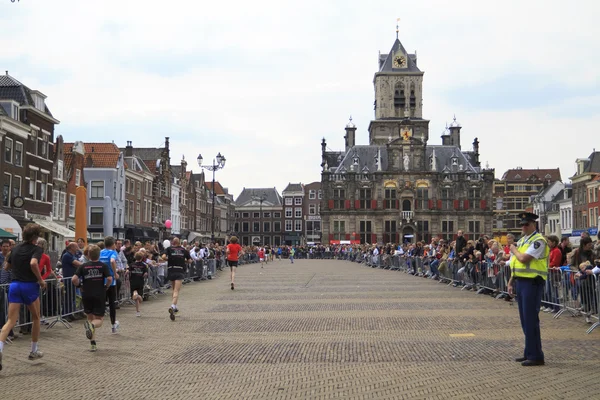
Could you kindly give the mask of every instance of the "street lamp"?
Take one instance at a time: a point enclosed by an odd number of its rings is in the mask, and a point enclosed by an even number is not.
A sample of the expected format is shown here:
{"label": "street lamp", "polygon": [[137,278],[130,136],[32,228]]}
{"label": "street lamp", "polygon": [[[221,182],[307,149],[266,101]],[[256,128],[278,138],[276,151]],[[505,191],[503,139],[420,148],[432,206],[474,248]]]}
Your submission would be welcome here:
{"label": "street lamp", "polygon": [[199,167],[207,170],[212,171],[212,199],[211,238],[212,243],[216,242],[215,241],[215,191],[215,172],[220,169],[224,168],[226,162],[226,158],[219,152],[215,158],[212,162],[212,165],[202,165],[203,159],[200,153],[197,158],[197,162]]}
{"label": "street lamp", "polygon": [[262,222],[263,213],[262,212],[262,207],[263,201],[267,199],[267,194],[263,190],[263,192],[260,196],[256,196],[253,192],[252,199],[260,202],[259,221],[259,232],[261,235],[261,245],[264,245],[264,232]]}

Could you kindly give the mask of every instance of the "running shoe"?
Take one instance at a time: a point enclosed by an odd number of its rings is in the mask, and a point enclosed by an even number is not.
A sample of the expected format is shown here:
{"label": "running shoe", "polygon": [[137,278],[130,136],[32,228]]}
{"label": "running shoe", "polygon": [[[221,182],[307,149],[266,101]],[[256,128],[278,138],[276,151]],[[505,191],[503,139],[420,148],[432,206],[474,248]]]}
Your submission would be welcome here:
{"label": "running shoe", "polygon": [[136,317],[141,317],[141,313],[140,312],[136,312]]}
{"label": "running shoe", "polygon": [[113,327],[112,328],[112,334],[117,334],[118,330],[120,326],[120,325],[119,321],[115,321],[115,323]]}
{"label": "running shoe", "polygon": [[34,360],[39,359],[43,357],[43,353],[40,351],[38,350],[34,352],[30,352],[28,359],[30,360]]}
{"label": "running shoe", "polygon": [[96,352],[97,350],[97,345],[93,344],[92,344],[90,348],[90,352]]}
{"label": "running shoe", "polygon": [[93,336],[95,331],[95,328],[91,322],[87,320],[84,323],[84,325],[86,336],[88,340],[91,340]]}
{"label": "running shoe", "polygon": [[231,283],[231,290],[234,290],[234,283]]}
{"label": "running shoe", "polygon": [[2,355],[3,355],[1,351],[0,353],[0,372],[2,369]]}
{"label": "running shoe", "polygon": [[170,306],[169,311],[170,316],[171,321],[175,321],[175,314],[176,310],[171,307]]}

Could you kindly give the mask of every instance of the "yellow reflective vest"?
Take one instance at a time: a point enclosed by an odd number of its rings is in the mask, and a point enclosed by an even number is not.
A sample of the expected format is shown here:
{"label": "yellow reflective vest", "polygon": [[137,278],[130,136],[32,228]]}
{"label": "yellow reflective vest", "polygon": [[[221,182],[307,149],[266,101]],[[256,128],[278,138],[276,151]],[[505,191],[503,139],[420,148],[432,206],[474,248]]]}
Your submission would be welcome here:
{"label": "yellow reflective vest", "polygon": [[540,275],[545,280],[547,279],[548,269],[548,264],[549,248],[546,239],[540,234],[536,232],[527,239],[521,238],[517,244],[518,250],[521,253],[525,253],[532,244],[538,241],[543,241],[545,244],[545,249],[543,257],[539,259],[532,259],[529,263],[524,264],[517,260],[517,258],[513,256],[510,264],[513,278],[535,278]]}

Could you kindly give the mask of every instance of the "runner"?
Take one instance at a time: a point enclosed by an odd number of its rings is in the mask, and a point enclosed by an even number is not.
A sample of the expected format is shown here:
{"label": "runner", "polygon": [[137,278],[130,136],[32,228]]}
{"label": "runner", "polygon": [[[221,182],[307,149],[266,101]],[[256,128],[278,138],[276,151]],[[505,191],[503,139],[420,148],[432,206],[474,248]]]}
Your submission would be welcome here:
{"label": "runner", "polygon": [[9,304],[7,321],[0,332],[0,370],[2,370],[2,355],[5,342],[11,330],[16,324],[22,304],[26,305],[30,311],[33,326],[31,333],[32,339],[29,360],[35,360],[43,357],[43,353],[38,350],[38,341],[40,330],[40,303],[39,299],[40,291],[46,288],[46,284],[42,279],[38,264],[42,255],[42,248],[36,245],[41,231],[41,226],[31,223],[23,229],[23,243],[16,246],[6,258],[5,270],[11,270],[12,276],[12,281],[9,288],[8,299]]}
{"label": "runner", "polygon": [[102,326],[105,312],[106,291],[110,289],[113,280],[107,265],[99,261],[100,255],[100,248],[95,245],[90,245],[86,247],[88,254],[89,261],[79,266],[72,279],[75,286],[83,289],[82,297],[84,312],[88,317],[84,324],[86,336],[90,341],[90,351],[94,352],[98,350],[95,339],[95,331]]}
{"label": "runner", "polygon": [[106,293],[109,304],[109,312],[111,323],[112,333],[116,334],[120,326],[120,322],[116,320],[117,298],[117,281],[119,277],[117,270],[117,261],[118,255],[115,249],[115,239],[111,236],[107,236],[102,243],[105,247],[101,251],[99,260],[108,266],[111,277],[113,278],[110,286]]}
{"label": "runner", "polygon": [[181,288],[182,282],[185,278],[186,270],[186,264],[192,261],[191,257],[188,251],[181,246],[179,238],[174,238],[171,243],[171,246],[165,249],[165,253],[163,257],[166,257],[168,265],[167,279],[172,282],[173,293],[172,304],[169,310],[170,318],[173,322],[175,319],[175,314],[179,311],[177,307],[179,292]]}
{"label": "runner", "polygon": [[265,267],[263,265],[263,264],[265,261],[265,252],[263,248],[261,247],[259,247],[258,252],[259,261],[261,265],[261,268]]}
{"label": "runner", "polygon": [[148,265],[143,261],[145,258],[145,252],[141,250],[135,254],[135,262],[127,268],[130,274],[130,286],[132,299],[135,303],[136,311],[136,317],[141,317],[140,306],[143,300],[144,283],[145,279],[148,275]]}
{"label": "runner", "polygon": [[227,258],[227,262],[230,268],[231,284],[231,290],[234,290],[234,284],[235,272],[238,265],[239,256],[243,254],[242,248],[238,243],[238,239],[235,235],[230,238],[230,244],[227,245],[226,254]]}
{"label": "runner", "polygon": [[271,253],[270,248],[271,247],[267,246],[265,248],[265,264],[268,265],[269,260]]}

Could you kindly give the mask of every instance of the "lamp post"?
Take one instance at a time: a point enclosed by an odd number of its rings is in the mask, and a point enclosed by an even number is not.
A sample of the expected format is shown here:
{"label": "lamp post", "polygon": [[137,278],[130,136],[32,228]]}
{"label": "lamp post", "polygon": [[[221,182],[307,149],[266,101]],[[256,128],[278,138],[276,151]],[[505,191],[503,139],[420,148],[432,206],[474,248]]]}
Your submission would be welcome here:
{"label": "lamp post", "polygon": [[252,199],[260,202],[259,221],[259,232],[261,236],[261,245],[264,245],[264,233],[262,223],[262,216],[263,218],[262,207],[263,201],[266,200],[267,196],[266,192],[262,191],[264,192],[259,196],[257,196],[253,193]]}
{"label": "lamp post", "polygon": [[212,165],[202,165],[203,157],[199,153],[197,160],[198,165],[200,168],[212,171],[212,202],[211,225],[211,240],[213,244],[215,241],[215,172],[220,169],[224,168],[226,162],[226,158],[219,152],[212,162]]}

